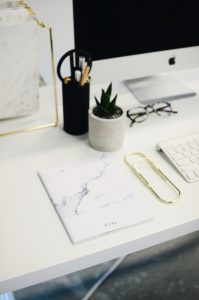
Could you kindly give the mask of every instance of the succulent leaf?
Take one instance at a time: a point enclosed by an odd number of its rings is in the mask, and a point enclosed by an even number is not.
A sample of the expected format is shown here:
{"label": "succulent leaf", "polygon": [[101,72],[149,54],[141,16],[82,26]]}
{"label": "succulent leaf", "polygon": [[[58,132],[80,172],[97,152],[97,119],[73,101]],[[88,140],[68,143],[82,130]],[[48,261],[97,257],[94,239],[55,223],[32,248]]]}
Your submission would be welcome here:
{"label": "succulent leaf", "polygon": [[101,105],[107,107],[108,106],[108,102],[109,100],[105,91],[102,89],[101,101]]}
{"label": "succulent leaf", "polygon": [[100,103],[96,97],[95,96],[96,105],[99,106],[100,104]]}
{"label": "succulent leaf", "polygon": [[112,83],[110,83],[106,91],[103,89],[102,88],[100,101],[95,97],[96,104],[97,106],[97,110],[100,116],[102,117],[109,118],[114,115],[117,109],[116,102],[117,98],[117,94],[111,101],[112,87]]}
{"label": "succulent leaf", "polygon": [[117,98],[117,95],[115,95],[115,96],[111,102],[110,104],[114,106],[115,106]]}
{"label": "succulent leaf", "polygon": [[111,97],[112,91],[112,82],[111,82],[108,87],[106,92],[109,96],[110,97]]}

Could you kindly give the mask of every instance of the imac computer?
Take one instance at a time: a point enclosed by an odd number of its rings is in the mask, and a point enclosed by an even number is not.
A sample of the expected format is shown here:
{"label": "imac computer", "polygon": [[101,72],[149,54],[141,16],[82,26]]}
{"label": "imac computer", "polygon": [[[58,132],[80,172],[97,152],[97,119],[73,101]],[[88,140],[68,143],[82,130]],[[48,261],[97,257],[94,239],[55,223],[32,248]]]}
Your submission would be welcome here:
{"label": "imac computer", "polygon": [[186,86],[181,84],[172,77],[167,75],[171,71],[196,67],[199,67],[199,41],[198,10],[199,6],[196,0],[151,0],[86,0],[82,1],[78,0],[73,0],[74,36],[75,48],[84,49],[90,53],[93,60],[92,78],[93,82],[106,82],[124,80],[140,102],[154,102],[158,100],[171,100],[183,97],[193,96],[195,94]]}

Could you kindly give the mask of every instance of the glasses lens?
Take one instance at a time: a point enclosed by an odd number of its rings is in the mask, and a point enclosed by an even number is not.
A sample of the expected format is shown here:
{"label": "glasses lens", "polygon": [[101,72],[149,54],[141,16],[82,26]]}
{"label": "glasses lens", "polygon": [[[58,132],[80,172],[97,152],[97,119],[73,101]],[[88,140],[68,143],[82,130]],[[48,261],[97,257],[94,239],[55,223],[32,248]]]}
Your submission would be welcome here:
{"label": "glasses lens", "polygon": [[172,109],[170,103],[166,102],[158,102],[160,103],[156,103],[153,105],[154,111],[157,115],[163,117],[168,116],[172,113]]}
{"label": "glasses lens", "polygon": [[145,121],[147,119],[148,115],[148,114],[145,108],[143,107],[135,107],[127,111],[127,115],[128,117],[131,121],[139,123]]}

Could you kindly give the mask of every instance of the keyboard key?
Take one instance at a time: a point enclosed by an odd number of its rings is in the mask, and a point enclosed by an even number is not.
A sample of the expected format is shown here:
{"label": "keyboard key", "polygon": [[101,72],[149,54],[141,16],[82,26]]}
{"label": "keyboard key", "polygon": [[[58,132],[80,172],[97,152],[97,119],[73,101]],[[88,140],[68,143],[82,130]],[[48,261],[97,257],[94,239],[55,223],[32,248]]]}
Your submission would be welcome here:
{"label": "keyboard key", "polygon": [[190,171],[194,171],[198,169],[199,167],[199,165],[197,164],[189,164],[185,165],[185,166],[181,168],[184,173],[185,171],[185,173]]}
{"label": "keyboard key", "polygon": [[191,162],[194,163],[198,161],[198,157],[196,156],[192,156],[190,159]]}
{"label": "keyboard key", "polygon": [[186,177],[187,175],[188,179],[192,180],[196,178],[197,178],[196,174],[193,173],[195,172],[188,172],[187,174],[186,172]]}
{"label": "keyboard key", "polygon": [[158,149],[162,151],[184,178],[189,182],[193,182],[199,180],[199,134],[195,135],[178,138],[171,140],[167,142],[163,142],[158,144]]}
{"label": "keyboard key", "polygon": [[180,167],[182,167],[190,164],[190,162],[189,158],[185,158],[180,160],[177,162],[177,165]]}
{"label": "keyboard key", "polygon": [[182,160],[184,158],[184,154],[182,153],[173,153],[175,154],[171,155],[174,160],[177,161]]}
{"label": "keyboard key", "polygon": [[199,176],[199,169],[195,170],[194,174],[195,173],[198,178]]}

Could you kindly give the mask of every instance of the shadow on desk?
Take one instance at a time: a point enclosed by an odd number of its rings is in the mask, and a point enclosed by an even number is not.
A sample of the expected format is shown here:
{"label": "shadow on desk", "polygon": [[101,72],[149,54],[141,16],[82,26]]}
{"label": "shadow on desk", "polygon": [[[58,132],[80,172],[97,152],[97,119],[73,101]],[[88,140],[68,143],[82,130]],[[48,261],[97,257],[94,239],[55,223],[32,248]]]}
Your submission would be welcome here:
{"label": "shadow on desk", "polygon": [[114,265],[117,260],[110,261],[54,280],[15,292],[16,300],[82,300],[84,299],[97,300],[163,300],[167,299],[172,300],[199,300],[199,284],[198,280],[199,276],[199,231],[191,234],[139,252],[126,256],[122,262],[101,284],[89,297],[89,292],[110,268]]}

